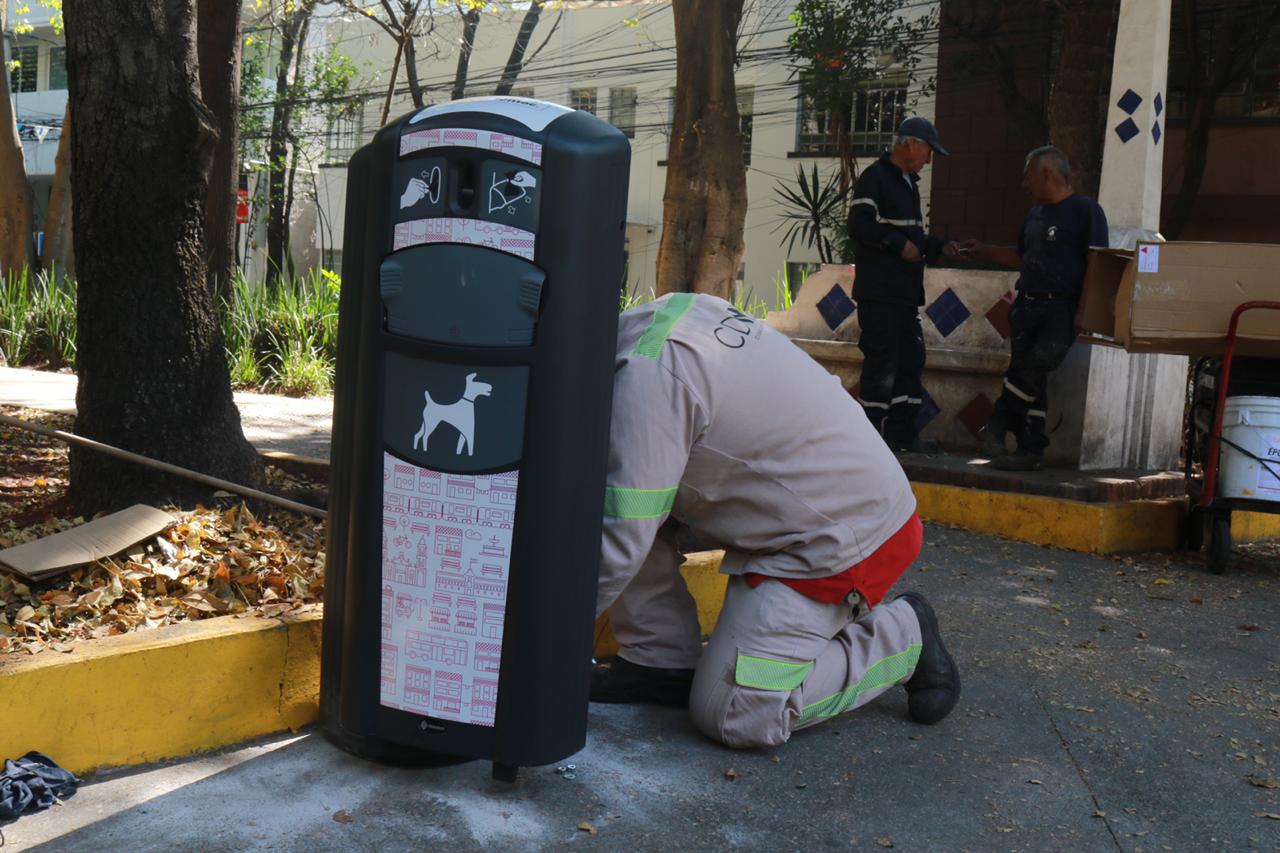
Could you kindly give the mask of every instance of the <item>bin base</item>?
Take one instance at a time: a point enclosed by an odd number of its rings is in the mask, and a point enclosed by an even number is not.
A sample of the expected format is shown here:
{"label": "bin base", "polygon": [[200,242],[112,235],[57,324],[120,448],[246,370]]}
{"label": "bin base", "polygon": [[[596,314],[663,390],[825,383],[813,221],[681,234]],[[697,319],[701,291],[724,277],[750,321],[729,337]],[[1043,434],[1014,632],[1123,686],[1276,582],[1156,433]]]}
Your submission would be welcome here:
{"label": "bin base", "polygon": [[378,738],[357,736],[341,730],[325,726],[321,729],[328,740],[342,750],[363,759],[386,765],[417,768],[449,766],[478,760],[477,758],[422,750]]}

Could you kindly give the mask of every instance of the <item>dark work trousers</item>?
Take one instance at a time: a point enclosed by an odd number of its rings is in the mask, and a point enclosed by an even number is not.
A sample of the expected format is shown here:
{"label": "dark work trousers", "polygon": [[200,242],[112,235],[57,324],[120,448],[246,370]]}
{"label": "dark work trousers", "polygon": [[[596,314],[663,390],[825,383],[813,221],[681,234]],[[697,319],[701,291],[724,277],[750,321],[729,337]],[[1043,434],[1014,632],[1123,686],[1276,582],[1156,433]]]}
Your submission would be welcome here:
{"label": "dark work trousers", "polygon": [[914,438],[918,432],[914,422],[922,401],[921,377],[925,363],[925,347],[917,306],[866,300],[861,300],[856,307],[860,329],[859,347],[864,356],[860,383],[859,400],[871,422],[890,443]]}
{"label": "dark work trousers", "polygon": [[1014,433],[1020,450],[1042,455],[1049,442],[1046,431],[1048,377],[1063,361],[1075,337],[1073,324],[1076,307],[1075,300],[1067,298],[1057,299],[1033,298],[1021,293],[1014,303],[1009,314],[1011,357],[1002,393],[995,405],[995,425]]}

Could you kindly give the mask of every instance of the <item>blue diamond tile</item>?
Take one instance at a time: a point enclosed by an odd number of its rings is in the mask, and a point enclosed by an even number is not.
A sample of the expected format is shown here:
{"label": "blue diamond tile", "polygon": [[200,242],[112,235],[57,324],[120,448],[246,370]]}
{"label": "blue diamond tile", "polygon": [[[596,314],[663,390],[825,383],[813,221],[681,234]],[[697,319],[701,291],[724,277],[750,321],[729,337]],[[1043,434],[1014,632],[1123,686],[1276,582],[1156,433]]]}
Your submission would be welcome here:
{"label": "blue diamond tile", "polygon": [[1133,115],[1144,99],[1131,89],[1127,89],[1117,102],[1117,104],[1127,115]]}
{"label": "blue diamond tile", "polygon": [[948,288],[933,301],[926,309],[926,313],[944,338],[948,336],[969,317],[971,313],[952,289]]}
{"label": "blue diamond tile", "polygon": [[914,425],[918,433],[922,431],[927,425],[941,413],[941,409],[936,403],[926,389],[922,389],[922,402],[914,420]]}
{"label": "blue diamond tile", "polygon": [[1157,93],[1154,99],[1154,108],[1156,116],[1158,116],[1162,113],[1163,107],[1163,103],[1161,94]]}
{"label": "blue diamond tile", "polygon": [[1139,134],[1140,131],[1136,123],[1131,119],[1127,119],[1113,129],[1124,144]]}
{"label": "blue diamond tile", "polygon": [[855,304],[839,285],[834,285],[830,291],[817,303],[817,308],[824,320],[833,331],[850,316],[855,312]]}
{"label": "blue diamond tile", "polygon": [[1153,140],[1157,145],[1160,141],[1161,135],[1161,129],[1158,121],[1153,124],[1152,131]]}

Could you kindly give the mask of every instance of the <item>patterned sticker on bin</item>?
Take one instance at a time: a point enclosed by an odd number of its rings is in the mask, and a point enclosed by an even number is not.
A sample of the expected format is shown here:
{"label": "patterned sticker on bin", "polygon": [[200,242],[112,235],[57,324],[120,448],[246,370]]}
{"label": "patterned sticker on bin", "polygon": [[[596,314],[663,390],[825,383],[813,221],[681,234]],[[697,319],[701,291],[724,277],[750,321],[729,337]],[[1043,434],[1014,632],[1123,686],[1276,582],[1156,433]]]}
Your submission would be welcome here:
{"label": "patterned sticker on bin", "polygon": [[381,623],[381,705],[417,714],[482,726],[494,726],[518,478],[516,471],[484,476],[446,474],[407,464],[389,454],[384,454]]}
{"label": "patterned sticker on bin", "polygon": [[415,245],[434,243],[453,243],[483,246],[501,251],[532,261],[534,257],[535,234],[529,231],[501,224],[479,220],[454,218],[431,218],[407,221],[395,224],[393,236],[393,250],[399,250]]}
{"label": "patterned sticker on bin", "polygon": [[508,134],[465,128],[436,128],[403,134],[400,141],[400,157],[426,149],[444,147],[461,147],[481,149],[504,155],[538,165],[542,163],[542,144]]}

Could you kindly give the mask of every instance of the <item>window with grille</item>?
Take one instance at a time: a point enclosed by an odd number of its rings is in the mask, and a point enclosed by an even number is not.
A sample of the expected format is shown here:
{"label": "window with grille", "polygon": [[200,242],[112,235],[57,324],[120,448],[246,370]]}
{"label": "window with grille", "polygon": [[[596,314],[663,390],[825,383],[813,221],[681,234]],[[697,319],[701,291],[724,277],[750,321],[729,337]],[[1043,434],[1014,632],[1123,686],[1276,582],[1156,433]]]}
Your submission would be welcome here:
{"label": "window with grille", "polygon": [[609,122],[626,136],[630,138],[635,138],[636,120],[637,90],[633,87],[610,88],[609,105]]}
{"label": "window with grille", "polygon": [[48,90],[63,90],[68,89],[66,67],[66,48],[62,46],[50,46],[49,51]]}
{"label": "window with grille", "polygon": [[325,152],[323,161],[324,165],[345,165],[353,153],[361,145],[363,110],[357,106],[351,113],[338,116],[330,121],[325,138]]}
{"label": "window with grille", "polygon": [[906,115],[907,89],[903,81],[878,81],[854,91],[848,100],[837,110],[818,106],[807,94],[800,97],[796,152],[816,156],[838,156],[835,122],[841,122],[847,130],[854,154],[873,155],[891,147],[896,129]]}
{"label": "window with grille", "polygon": [[742,139],[744,166],[749,166],[751,161],[751,151],[753,120],[754,85],[738,86],[736,91],[737,99],[737,107],[739,115],[739,126]]}
{"label": "window with grille", "polygon": [[20,46],[12,49],[11,60],[19,64],[10,71],[10,86],[12,92],[33,92],[37,90],[37,83],[39,48],[35,46]]}
{"label": "window with grille", "polygon": [[594,88],[574,88],[570,89],[569,96],[570,105],[573,109],[586,111],[593,114],[597,113],[597,90]]}

